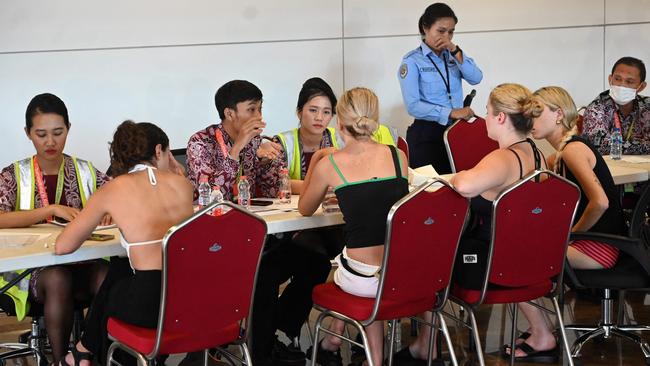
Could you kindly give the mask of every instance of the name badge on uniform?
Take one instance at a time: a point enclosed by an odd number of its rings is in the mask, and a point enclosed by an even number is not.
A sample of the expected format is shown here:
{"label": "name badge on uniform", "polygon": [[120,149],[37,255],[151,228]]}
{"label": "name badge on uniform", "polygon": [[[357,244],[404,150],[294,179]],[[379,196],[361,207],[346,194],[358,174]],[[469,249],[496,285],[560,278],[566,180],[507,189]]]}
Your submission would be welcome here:
{"label": "name badge on uniform", "polygon": [[477,263],[477,254],[466,254],[464,255],[463,256],[463,263],[468,264],[473,264]]}
{"label": "name badge on uniform", "polygon": [[408,72],[408,67],[406,63],[403,63],[400,68],[399,73],[400,77],[403,79],[407,76]]}

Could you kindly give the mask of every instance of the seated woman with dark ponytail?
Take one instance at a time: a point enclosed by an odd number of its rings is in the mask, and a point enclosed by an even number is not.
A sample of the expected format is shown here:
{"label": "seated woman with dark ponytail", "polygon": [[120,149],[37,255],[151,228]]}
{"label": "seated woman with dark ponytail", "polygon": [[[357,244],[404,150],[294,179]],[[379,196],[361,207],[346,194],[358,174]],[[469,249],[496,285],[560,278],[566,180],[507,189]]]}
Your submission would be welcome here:
{"label": "seated woman with dark ponytail", "polygon": [[63,360],[64,364],[89,366],[94,354],[98,363],[103,363],[108,345],[106,326],[108,317],[114,317],[141,327],[156,328],[159,308],[162,260],[161,241],[168,229],[192,215],[193,188],[187,179],[175,172],[176,164],[170,152],[168,137],[160,128],[150,123],[136,123],[126,120],[117,129],[110,145],[111,163],[116,178],[106,184],[91,197],[86,208],[70,223],[56,240],[56,254],[67,254],[77,250],[105,215],[109,214],[120,229],[121,241],[127,252],[132,271],[120,276],[107,276],[87,315],[86,328],[81,340]]}

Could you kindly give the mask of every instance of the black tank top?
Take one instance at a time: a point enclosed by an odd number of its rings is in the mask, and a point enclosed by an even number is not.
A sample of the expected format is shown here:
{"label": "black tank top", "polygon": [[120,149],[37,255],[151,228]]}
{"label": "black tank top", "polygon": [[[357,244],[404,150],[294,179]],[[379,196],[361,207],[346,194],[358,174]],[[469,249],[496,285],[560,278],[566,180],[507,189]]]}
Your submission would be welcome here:
{"label": "black tank top", "polygon": [[[491,229],[492,207],[493,201],[488,200],[480,195],[472,198],[470,202],[470,207],[473,218],[473,222],[471,236],[485,241],[489,241],[491,237]],[[514,143],[507,148],[515,155],[519,165],[520,175],[521,180],[524,176],[523,167],[521,159],[515,150],[510,147],[520,143],[527,142],[530,144],[532,149],[535,163],[535,169],[540,169],[542,160],[545,162],[541,153],[537,148],[532,139],[528,138],[527,139]]]}
{"label": "black tank top", "polygon": [[344,229],[346,248],[360,248],[379,245],[383,245],[385,238],[387,216],[392,205],[408,193],[408,181],[401,173],[401,162],[394,146],[389,145],[395,169],[395,176],[382,178],[375,178],[367,180],[352,182],[347,182],[330,154],[329,159],[344,184],[335,187],[335,192],[345,222]]}
{"label": "black tank top", "polygon": [[[579,136],[574,136],[566,143],[582,143],[589,147],[596,158],[596,162],[593,171],[599,181],[605,192],[609,202],[608,208],[589,231],[612,234],[625,234],[626,230],[622,209],[619,199],[619,195],[618,190],[615,185],[610,171],[601,155],[590,142]],[[574,225],[582,215],[589,201],[585,194],[577,179],[561,159],[559,162],[559,172],[566,178],[575,184],[580,187],[581,193],[580,201],[574,219]]]}

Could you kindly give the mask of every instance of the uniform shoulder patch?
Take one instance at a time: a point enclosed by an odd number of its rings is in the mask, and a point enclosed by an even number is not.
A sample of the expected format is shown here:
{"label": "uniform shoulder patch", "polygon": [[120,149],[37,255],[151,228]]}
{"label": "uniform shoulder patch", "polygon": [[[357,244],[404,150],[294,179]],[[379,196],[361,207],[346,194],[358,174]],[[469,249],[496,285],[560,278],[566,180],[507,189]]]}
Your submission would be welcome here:
{"label": "uniform shoulder patch", "polygon": [[403,63],[400,67],[399,74],[402,79],[403,79],[407,76],[408,72],[408,67],[406,63]]}

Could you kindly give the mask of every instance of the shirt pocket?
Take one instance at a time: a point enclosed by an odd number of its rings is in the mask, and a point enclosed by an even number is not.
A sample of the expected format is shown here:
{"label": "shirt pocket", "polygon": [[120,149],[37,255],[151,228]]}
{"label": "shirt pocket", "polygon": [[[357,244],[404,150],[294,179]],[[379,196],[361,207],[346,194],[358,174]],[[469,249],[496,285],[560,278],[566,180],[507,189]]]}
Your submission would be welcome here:
{"label": "shirt pocket", "polygon": [[447,93],[445,84],[437,73],[438,72],[432,71],[434,72],[421,72],[420,77],[421,83],[420,87],[420,91],[423,97],[426,101],[438,104],[443,100],[447,100]]}

